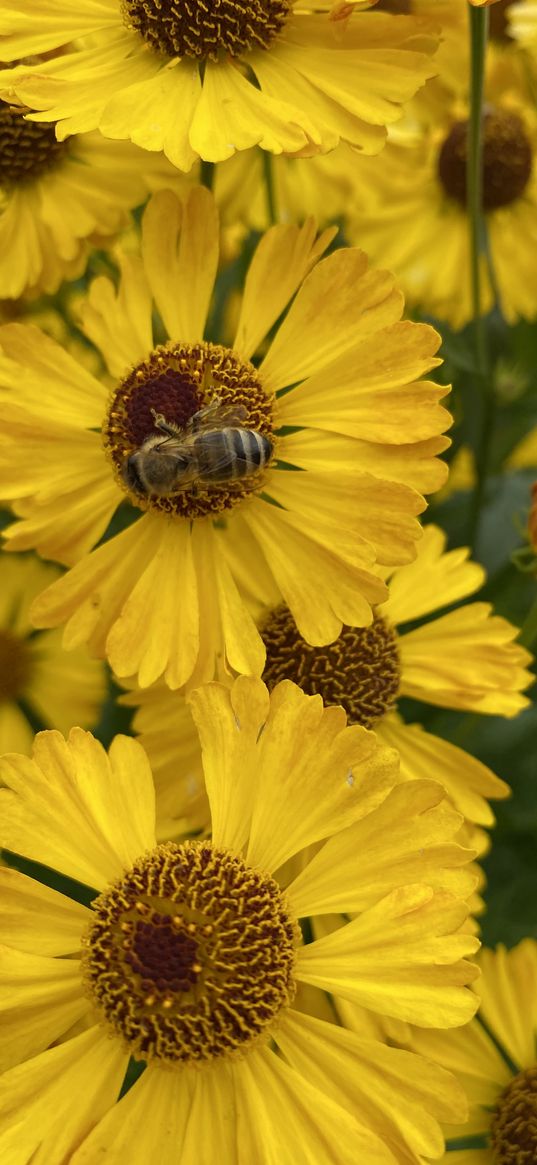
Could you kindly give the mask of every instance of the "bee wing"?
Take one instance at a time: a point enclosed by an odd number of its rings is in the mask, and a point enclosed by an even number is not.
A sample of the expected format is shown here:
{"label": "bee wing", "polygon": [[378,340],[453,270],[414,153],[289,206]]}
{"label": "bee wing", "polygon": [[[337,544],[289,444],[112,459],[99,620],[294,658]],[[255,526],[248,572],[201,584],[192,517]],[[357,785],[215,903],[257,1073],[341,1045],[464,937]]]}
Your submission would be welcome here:
{"label": "bee wing", "polygon": [[196,432],[204,428],[223,427],[241,425],[247,417],[247,410],[243,405],[225,404],[218,398],[214,398],[209,404],[198,411],[189,421],[188,428]]}

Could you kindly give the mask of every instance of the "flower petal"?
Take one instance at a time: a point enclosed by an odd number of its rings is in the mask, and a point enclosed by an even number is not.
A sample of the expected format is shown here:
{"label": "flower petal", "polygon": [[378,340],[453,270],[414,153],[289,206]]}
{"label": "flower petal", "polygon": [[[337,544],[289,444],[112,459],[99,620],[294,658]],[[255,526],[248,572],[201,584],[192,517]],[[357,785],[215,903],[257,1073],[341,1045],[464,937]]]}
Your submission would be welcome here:
{"label": "flower petal", "polygon": [[287,680],[275,687],[271,695],[270,714],[260,738],[256,767],[256,795],[252,805],[252,817],[247,855],[249,861],[269,870],[275,870],[300,850],[340,830],[370,811],[372,805],[383,799],[387,791],[398,779],[396,756],[389,750],[379,749],[375,735],[357,726],[345,727],[345,716],[341,708],[323,708],[321,697],[304,695],[300,689]]}
{"label": "flower petal", "polygon": [[8,867],[1,867],[0,871],[2,932],[9,945],[32,955],[37,948],[41,955],[54,957],[78,953],[80,948],[82,930],[91,922],[93,916],[88,908],[28,876]]}
{"label": "flower petal", "polygon": [[432,781],[415,781],[394,788],[379,807],[326,842],[286,891],[296,914],[300,917],[322,913],[349,913],[364,910],[399,886],[420,881],[437,889],[444,889],[466,899],[475,886],[475,877],[467,867],[473,852],[453,842],[463,820],[446,799],[441,786]]}
{"label": "flower petal", "polygon": [[2,1047],[0,1053],[0,1065],[3,1070],[41,1052],[61,1036],[88,1012],[89,1004],[83,989],[79,960],[50,958],[18,951],[3,945],[0,949],[0,1011],[2,1018]]}
{"label": "flower petal", "polygon": [[[246,276],[242,304],[233,347],[245,359],[250,358],[286,307],[308,273],[314,266],[334,236],[333,229],[326,229],[317,239],[315,221],[310,218],[300,227],[296,225],[274,225],[264,234],[255,251]],[[262,371],[263,383],[272,388],[271,384]]]}
{"label": "flower petal", "polygon": [[0,1153],[8,1165],[27,1165],[31,1161],[45,1160],[48,1165],[64,1165],[85,1135],[112,1105],[120,1090],[127,1066],[127,1056],[118,1041],[111,1040],[101,1028],[93,1028],[12,1069],[3,1079],[3,1094],[0,1103]]}
{"label": "flower petal", "polygon": [[113,741],[108,756],[100,743],[80,728],[73,728],[67,741],[55,730],[36,735],[32,759],[12,754],[5,756],[0,763],[4,788],[0,790],[0,798],[3,802],[2,843],[8,849],[46,865],[97,889],[101,889],[122,874],[140,854],[154,845],[154,789],[148,762],[142,747],[130,738],[119,736]]}
{"label": "flower petal", "polygon": [[394,1145],[406,1156],[409,1148],[414,1153],[436,1158],[443,1152],[444,1140],[438,1121],[464,1121],[467,1105],[463,1089],[447,1071],[413,1053],[384,1045],[380,1041],[362,1038],[332,1023],[323,1022],[290,1009],[275,1032],[275,1041],[289,1063],[321,1091],[335,1100],[389,1145]]}
{"label": "flower petal", "polygon": [[214,200],[208,191],[200,186],[190,192],[183,206],[171,191],[161,191],[150,200],[143,218],[142,250],[145,269],[154,299],[170,338],[182,342],[195,343],[203,338],[207,314],[217,270],[219,249],[218,216]]}
{"label": "flower petal", "polygon": [[299,979],[385,1015],[406,1020],[424,1027],[450,1027],[465,1023],[476,1012],[477,996],[465,987],[478,973],[475,967],[465,961],[464,956],[475,952],[479,941],[459,930],[468,912],[466,905],[444,892],[435,892],[427,886],[411,885],[395,890],[357,918],[299,951],[296,975]]}

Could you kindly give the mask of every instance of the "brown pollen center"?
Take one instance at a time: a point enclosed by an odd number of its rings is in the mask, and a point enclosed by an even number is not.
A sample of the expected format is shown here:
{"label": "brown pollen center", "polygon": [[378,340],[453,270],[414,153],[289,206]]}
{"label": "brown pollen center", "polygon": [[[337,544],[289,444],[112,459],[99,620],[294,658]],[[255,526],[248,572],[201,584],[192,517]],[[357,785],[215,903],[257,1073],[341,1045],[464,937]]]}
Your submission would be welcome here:
{"label": "brown pollen center", "polygon": [[396,632],[377,614],[369,627],[344,627],[339,637],[334,643],[324,646],[312,646],[302,639],[288,608],[282,605],[272,611],[260,629],[267,653],[263,678],[270,690],[281,680],[290,679],[309,695],[320,694],[325,705],[342,705],[350,721],[371,729],[395,703],[400,682],[400,671]]}
{"label": "brown pollen center", "polygon": [[[254,365],[239,358],[233,350],[207,342],[183,345],[170,342],[154,349],[146,359],[132,369],[113,391],[103,429],[103,439],[119,484],[129,493],[129,500],[140,508],[190,518],[221,513],[262,487],[264,469],[272,454],[272,398],[266,394]],[[159,429],[159,416],[172,428],[171,436]],[[249,431],[249,435],[231,437],[232,428]],[[239,465],[241,450],[247,460]]]}
{"label": "brown pollen center", "polygon": [[241,857],[206,841],[188,841],[181,844],[166,842],[139,859],[127,874],[92,904],[97,915],[85,938],[84,969],[90,992],[112,1031],[124,1039],[132,1056],[146,1060],[154,1058],[170,1063],[201,1062],[242,1051],[262,1036],[295,995],[294,964],[299,932],[289,913],[277,883],[267,874],[247,865]]}
{"label": "brown pollen center", "polygon": [[0,100],[0,186],[6,188],[23,185],[36,179],[60,162],[66,151],[67,143],[56,140],[54,123],[46,124],[25,120],[24,111]]}
{"label": "brown pollen center", "polygon": [[[483,205],[485,210],[490,211],[510,204],[522,195],[531,177],[533,161],[532,156],[532,147],[523,122],[518,114],[504,110],[489,109],[483,115]],[[455,122],[441,148],[438,159],[438,175],[446,193],[466,208],[467,188],[468,120]]]}
{"label": "brown pollen center", "polygon": [[537,1160],[537,1064],[521,1072],[511,1081],[498,1102],[491,1124],[492,1158],[494,1165],[534,1165]]}
{"label": "brown pollen center", "polygon": [[267,49],[284,26],[292,8],[292,0],[121,0],[125,25],[139,33],[152,48],[171,57],[189,56],[194,58],[216,60],[225,53],[235,58],[249,49]]}
{"label": "brown pollen center", "polygon": [[6,629],[0,629],[0,701],[15,700],[21,695],[28,681],[30,670],[30,659],[28,650],[25,641]]}

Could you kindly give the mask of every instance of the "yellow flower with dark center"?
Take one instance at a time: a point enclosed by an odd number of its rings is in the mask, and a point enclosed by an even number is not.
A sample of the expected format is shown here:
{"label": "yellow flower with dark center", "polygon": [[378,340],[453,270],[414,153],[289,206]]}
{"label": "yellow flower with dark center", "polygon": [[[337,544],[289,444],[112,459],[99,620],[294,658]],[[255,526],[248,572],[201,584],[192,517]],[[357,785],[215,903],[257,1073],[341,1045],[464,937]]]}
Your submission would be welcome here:
{"label": "yellow flower with dark center", "polygon": [[[389,1165],[442,1151],[438,1119],[463,1120],[460,1091],[449,1076],[416,1056],[358,1036],[312,1014],[296,989],[308,984],[405,1021],[444,1026],[466,1022],[475,1010],[475,995],[466,988],[476,970],[465,958],[478,944],[461,930],[473,881],[466,851],[453,840],[461,820],[433,781],[398,785],[396,756],[361,727],[346,727],[344,713],[284,682],[271,693],[254,677],[241,677],[230,690],[214,683],[193,693],[192,710],[199,728],[212,821],[211,837],[157,844],[154,832],[154,795],[147,758],[138,742],[118,736],[107,753],[89,734],[74,728],[66,742],[57,732],[37,735],[32,760],[12,754],[1,761],[2,842],[8,849],[76,879],[97,893],[89,909],[11,869],[1,869],[4,952],[1,974],[8,995],[13,975],[19,981],[4,1014],[3,1097],[0,1101],[0,1150],[8,1146],[17,1109],[17,1144],[28,1161],[37,1151],[52,1162],[59,1153],[74,1165],[99,1159],[145,1165],[149,1159],[265,1165],[300,1160],[353,1165],[358,1158],[374,1165]],[[302,940],[300,919],[350,910],[356,918],[317,942]],[[130,1056],[144,1072],[119,1100]]]}
{"label": "yellow flower with dark center", "polygon": [[36,53],[47,54],[46,59],[2,72],[3,91],[39,111],[37,121],[56,120],[59,137],[96,128],[110,138],[129,139],[148,150],[162,150],[177,167],[188,171],[197,157],[217,162],[255,144],[274,153],[325,153],[343,140],[370,154],[382,149],[387,125],[399,118],[402,106],[435,71],[431,56],[437,45],[435,26],[413,17],[398,18],[360,8],[369,7],[370,0],[333,7],[331,0],[227,0],[217,6],[198,0],[180,6],[166,0],[58,0],[52,13],[44,12],[41,0],[28,0],[22,12],[19,0],[6,0],[0,18],[1,56],[4,61],[19,61]]}
{"label": "yellow flower with dark center", "polygon": [[[447,1151],[442,1159],[443,1165],[532,1165],[537,1159],[537,1025],[535,1005],[537,994],[537,942],[528,938],[509,951],[502,944],[494,950],[483,949],[478,958],[482,974],[474,986],[480,1000],[480,1009],[470,1024],[456,1033],[429,1033],[413,1030],[411,1045],[433,1061],[454,1071],[466,1091],[470,1107],[469,1122],[458,1127],[446,1126]],[[461,1139],[468,1146],[458,1150]]]}
{"label": "yellow flower with dark center", "polygon": [[[358,159],[353,166],[356,193],[349,218],[349,238],[358,238],[375,261],[396,269],[409,302],[459,328],[472,317],[469,228],[465,202],[468,129],[468,105],[458,94],[433,84],[416,106],[414,121],[385,147],[382,167],[372,168],[368,159]],[[533,274],[537,253],[537,167],[534,162],[537,143],[537,120],[534,103],[519,58],[491,52],[486,88],[486,101],[483,122],[484,152],[483,182],[484,204],[492,264],[501,312],[510,324],[522,317],[533,318],[537,313],[537,299]],[[483,258],[482,270],[483,310],[490,310],[494,297],[489,272]],[[462,53],[465,31],[461,28],[449,42],[452,65],[460,73],[459,44]]]}
{"label": "yellow flower with dark center", "polygon": [[[325,647],[309,644],[301,637],[287,607],[280,605],[257,617],[266,650],[264,680],[270,688],[285,678],[293,681],[309,694],[320,694],[326,704],[343,706],[350,721],[374,730],[378,737],[398,751],[405,781],[429,776],[441,783],[470,826],[471,844],[486,849],[486,838],[479,827],[495,823],[489,800],[508,796],[510,788],[484,764],[454,744],[415,724],[405,723],[396,709],[398,697],[409,696],[435,706],[513,717],[530,703],[523,693],[533,678],[528,669],[532,656],[516,642],[517,628],[493,612],[489,603],[473,602],[439,615],[408,631],[405,626],[473,594],[485,581],[481,566],[468,560],[467,549],[445,552],[445,535],[435,526],[426,526],[415,562],[392,573],[389,600],[376,609],[374,621],[368,628],[344,627],[338,639]],[[131,690],[121,701],[137,708],[133,725],[150,757],[156,780],[160,836],[174,835],[185,829],[197,829],[207,820],[199,755],[191,717],[184,699],[159,684],[145,692]],[[184,774],[178,785],[177,772]]]}
{"label": "yellow flower with dark center", "polygon": [[160,158],[149,158],[137,147],[129,143],[111,143],[97,133],[75,135],[64,141],[57,141],[53,124],[42,124],[25,119],[25,110],[0,101],[0,299],[15,298],[28,293],[54,293],[64,279],[74,279],[84,271],[91,244],[102,245],[128,223],[128,210],[143,202],[151,189],[170,184],[171,166]]}
{"label": "yellow flower with dark center", "polygon": [[[88,642],[93,654],[108,656],[118,676],[138,675],[144,687],[163,675],[171,688],[229,671],[261,673],[265,651],[247,603],[285,601],[309,642],[326,643],[336,639],[343,625],[369,624],[372,606],[387,595],[374,560],[389,565],[412,559],[420,529],[415,515],[425,506],[420,491],[439,488],[446,469],[435,457],[448,443],[441,434],[451,418],[438,402],[448,390],[418,378],[437,362],[438,335],[433,329],[400,320],[404,304],[390,273],[369,270],[362,251],[340,250],[318,263],[333,234],[328,230],[316,242],[314,225],[274,227],[261,241],[250,265],[232,350],[203,338],[218,259],[218,227],[209,192],[196,188],[183,208],[170,191],[156,196],[143,217],[143,258],[123,256],[119,290],[105,277],[94,281],[84,311],[84,329],[101,351],[115,385],[100,382],[38,330],[12,325],[0,330],[4,440],[1,447],[0,491],[21,518],[5,534],[12,549],[34,548],[74,567],[35,602],[31,615],[40,627],[67,622],[66,647]],[[101,542],[117,509],[119,523],[129,501],[123,531]],[[279,318],[284,317],[261,363],[254,355]],[[167,342],[153,340],[153,305],[160,314]]]}
{"label": "yellow flower with dark center", "polygon": [[9,556],[3,553],[0,560],[0,754],[9,751],[30,752],[36,724],[65,731],[76,721],[89,727],[98,721],[102,702],[107,688],[103,664],[88,658],[83,648],[69,655],[63,651],[60,631],[34,632],[29,617],[29,609],[32,601],[43,588],[59,577],[60,571],[54,566],[43,563],[31,556]]}

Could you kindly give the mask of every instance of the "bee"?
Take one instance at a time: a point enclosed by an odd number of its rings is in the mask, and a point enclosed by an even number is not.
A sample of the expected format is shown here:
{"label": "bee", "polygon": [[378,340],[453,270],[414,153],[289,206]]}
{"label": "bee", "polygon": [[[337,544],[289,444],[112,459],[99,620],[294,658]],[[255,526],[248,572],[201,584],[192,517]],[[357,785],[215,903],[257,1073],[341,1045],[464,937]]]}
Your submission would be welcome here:
{"label": "bee", "polygon": [[246,409],[242,406],[225,405],[216,397],[212,402],[194,414],[184,427],[177,426],[152,409],[156,434],[146,438],[141,446],[125,460],[122,471],[126,484],[141,496],[167,497],[201,484],[207,485],[224,483],[229,484],[259,475],[269,461],[273,451],[272,443],[268,437],[241,424],[246,418]]}

